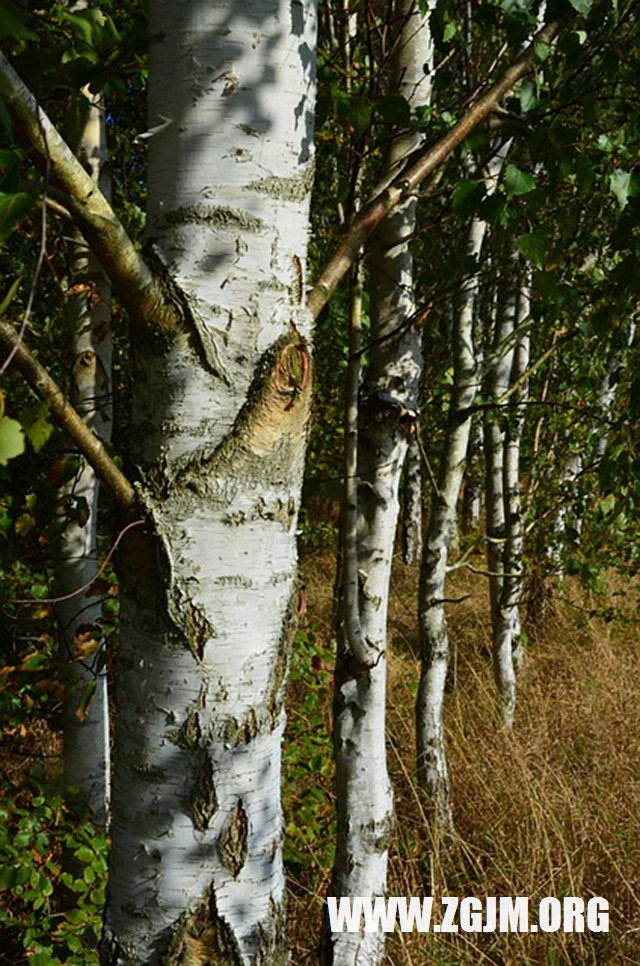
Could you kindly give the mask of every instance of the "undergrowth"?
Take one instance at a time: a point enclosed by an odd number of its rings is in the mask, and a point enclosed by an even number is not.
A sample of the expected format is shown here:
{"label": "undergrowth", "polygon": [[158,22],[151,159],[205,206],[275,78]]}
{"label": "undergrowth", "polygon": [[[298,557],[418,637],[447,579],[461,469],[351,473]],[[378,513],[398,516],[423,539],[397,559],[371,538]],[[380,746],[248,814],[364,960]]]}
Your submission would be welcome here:
{"label": "undergrowth", "polygon": [[[391,895],[473,896],[529,896],[532,910],[543,896],[605,896],[611,909],[609,933],[487,934],[421,935],[396,933],[387,939],[387,966],[636,966],[640,959],[640,701],[640,654],[637,623],[600,620],[592,603],[572,587],[577,606],[556,601],[543,627],[530,628],[526,667],[519,685],[516,724],[511,735],[501,730],[497,717],[490,654],[490,624],[485,590],[481,576],[453,574],[448,596],[462,600],[448,609],[452,656],[446,703],[446,742],[451,773],[455,833],[438,837],[426,817],[414,777],[415,732],[413,715],[419,675],[416,617],[417,573],[398,564],[394,573],[389,613],[388,762],[395,793],[396,836],[391,850],[388,889]],[[330,665],[332,557],[317,551],[306,563],[311,615],[297,652],[295,678],[290,687],[290,740],[295,736],[296,752],[287,751],[284,785],[289,816],[295,815],[298,779],[288,766],[292,755],[302,763],[329,726],[332,695],[328,676],[320,700],[314,682]],[[319,931],[331,872],[332,826],[317,820],[305,846],[301,840],[294,864],[290,865],[290,916],[295,964],[317,963]],[[332,777],[326,770],[317,776],[317,800],[325,811],[333,796]],[[608,590],[619,600],[620,588]]]}
{"label": "undergrowth", "polygon": [[[640,719],[638,626],[632,621],[607,620],[607,610],[574,588],[546,614],[544,625],[530,626],[525,670],[519,684],[516,726],[510,735],[500,729],[495,709],[486,591],[481,576],[456,571],[448,594],[461,602],[449,605],[451,672],[446,702],[446,741],[451,773],[455,828],[452,835],[437,836],[426,817],[414,778],[414,705],[419,673],[416,621],[417,572],[398,564],[393,575],[389,618],[388,761],[395,793],[396,833],[390,856],[389,894],[478,896],[529,896],[532,907],[544,896],[605,896],[611,907],[609,934],[394,934],[387,939],[387,966],[636,966],[640,959]],[[79,801],[58,791],[60,739],[46,724],[46,706],[25,700],[31,692],[25,675],[43,672],[25,669],[12,692],[5,691],[5,724],[0,785],[0,964],[92,966],[95,962],[107,861],[107,840],[91,826]],[[331,871],[335,833],[331,722],[333,660],[333,554],[314,546],[304,560],[309,608],[296,635],[288,693],[288,722],[282,763],[292,963],[301,966],[318,962],[318,938]],[[609,592],[618,606],[628,588],[614,586]]]}

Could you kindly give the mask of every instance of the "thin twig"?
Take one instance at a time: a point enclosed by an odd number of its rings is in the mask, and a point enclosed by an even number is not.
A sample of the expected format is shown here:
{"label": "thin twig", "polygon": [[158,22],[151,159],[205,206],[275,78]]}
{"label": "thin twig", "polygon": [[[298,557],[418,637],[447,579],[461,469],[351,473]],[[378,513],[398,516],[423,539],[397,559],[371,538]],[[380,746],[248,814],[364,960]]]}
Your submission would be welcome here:
{"label": "thin twig", "polygon": [[6,603],[28,605],[57,604],[71,599],[89,589],[105,570],[123,537],[130,530],[147,522],[145,519],[139,519],[126,525],[120,532],[108,552],[104,560],[93,577],[85,584],[73,591],[65,595],[57,597],[47,598],[8,599]]}

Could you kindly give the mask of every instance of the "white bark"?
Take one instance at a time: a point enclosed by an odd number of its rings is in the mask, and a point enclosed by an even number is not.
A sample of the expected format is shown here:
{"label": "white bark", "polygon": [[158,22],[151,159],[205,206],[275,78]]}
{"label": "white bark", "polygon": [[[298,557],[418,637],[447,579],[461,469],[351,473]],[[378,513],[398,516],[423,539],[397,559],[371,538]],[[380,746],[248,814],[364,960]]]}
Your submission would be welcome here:
{"label": "white bark", "polygon": [[476,464],[482,452],[482,424],[476,414],[472,420],[465,469],[465,481],[463,491],[461,515],[462,530],[466,534],[474,532],[478,529],[480,521],[481,499],[481,491],[479,473]]}
{"label": "white bark", "polygon": [[423,543],[422,526],[422,460],[417,435],[413,435],[409,443],[405,465],[404,482],[403,530],[403,558],[405,565],[417,565],[421,559]]}
{"label": "white bark", "polygon": [[[398,489],[409,438],[416,415],[421,368],[420,335],[409,321],[414,314],[413,267],[409,241],[414,231],[417,199],[412,193],[386,219],[374,239],[370,258],[371,364],[361,394],[357,470],[359,617],[361,638],[377,657],[374,666],[362,662],[351,647],[346,620],[351,602],[343,596],[339,604],[334,733],[338,803],[338,840],[331,892],[338,896],[385,895],[387,864],[393,824],[391,788],[386,763],[385,704],[386,678],[386,628],[389,582],[399,508]],[[401,0],[395,12],[400,33],[396,51],[397,90],[413,105],[429,103],[430,81],[422,66],[432,63],[433,47],[427,20],[423,20],[414,0]],[[324,951],[326,961],[334,966],[366,966],[380,963],[384,952],[384,933],[327,933]],[[396,135],[390,145],[382,181],[390,181],[419,142],[417,134]]]}
{"label": "white bark", "polygon": [[[488,410],[484,423],[486,478],[486,516],[487,556],[493,637],[493,654],[494,674],[499,696],[501,714],[506,727],[512,723],[515,710],[515,676],[511,639],[500,631],[499,610],[504,581],[504,553],[507,534],[506,527],[504,479],[504,460],[505,430],[500,407],[496,410]],[[515,330],[518,296],[511,266],[507,265],[500,277],[491,352],[492,364],[487,380],[487,393],[495,402],[508,390],[514,354],[513,334]]]}
{"label": "white bark", "polygon": [[[110,784],[110,757],[107,677],[103,638],[98,623],[101,616],[101,598],[90,592],[74,593],[80,588],[87,586],[98,570],[96,544],[99,483],[92,466],[77,453],[81,465],[73,479],[62,486],[58,495],[59,513],[68,521],[58,543],[55,570],[57,595],[69,598],[59,602],[56,609],[63,636],[69,675],[64,704],[64,784],[78,786],[86,795],[94,822],[103,827],[108,823]],[[73,317],[73,355],[72,392],[77,410],[95,434],[106,443],[112,436],[110,286],[95,258],[88,253],[86,244],[80,237],[76,242],[69,309]],[[106,198],[110,196],[105,124],[100,99],[87,91],[87,117],[79,142],[77,155]],[[74,650],[74,639],[85,626],[97,643],[95,651],[79,657]],[[84,718],[80,705],[95,684],[95,690]]]}
{"label": "white bark", "polygon": [[[478,370],[473,333],[479,278],[477,274],[465,282],[459,293],[454,308],[452,342],[453,346],[454,382],[450,412],[422,561],[419,598],[419,621],[421,648],[421,676],[416,706],[417,761],[418,781],[432,805],[438,825],[442,828],[452,827],[452,815],[444,740],[443,706],[449,654],[449,648],[444,603],[448,553],[457,516],[457,504],[468,450],[473,406],[478,386]],[[475,217],[470,224],[466,247],[467,259],[479,260],[486,231],[486,223]],[[489,164],[487,189],[490,193],[494,190],[509,147],[509,143],[503,145]]]}
{"label": "white bark", "polygon": [[[496,623],[493,631],[495,652],[502,654],[511,648],[515,671],[521,667],[524,656],[521,638],[520,603],[522,595],[523,537],[523,524],[520,494],[520,447],[525,415],[524,404],[527,394],[527,382],[519,382],[526,372],[529,364],[530,346],[530,337],[526,322],[530,315],[530,285],[527,279],[522,285],[519,293],[517,318],[519,333],[514,351],[511,379],[512,385],[520,385],[510,398],[510,413],[505,435],[503,472],[504,476],[505,521],[504,574],[499,603],[496,612]],[[505,721],[509,726],[513,723],[513,714]]]}
{"label": "white bark", "polygon": [[184,323],[175,333],[137,345],[132,437],[138,446],[139,492],[152,522],[146,534],[134,529],[123,552],[121,623],[113,797],[113,840],[103,962],[111,964],[282,964],[288,959],[284,927],[284,881],[281,850],[280,755],[284,724],[283,693],[297,592],[295,535],[309,405],[308,318],[300,302],[305,263],[309,196],[312,178],[315,11],[314,2],[180,3],[158,0],[151,5],[150,128],[162,113],[173,122],[150,142],[147,249],[167,271],[167,293],[180,307]]}

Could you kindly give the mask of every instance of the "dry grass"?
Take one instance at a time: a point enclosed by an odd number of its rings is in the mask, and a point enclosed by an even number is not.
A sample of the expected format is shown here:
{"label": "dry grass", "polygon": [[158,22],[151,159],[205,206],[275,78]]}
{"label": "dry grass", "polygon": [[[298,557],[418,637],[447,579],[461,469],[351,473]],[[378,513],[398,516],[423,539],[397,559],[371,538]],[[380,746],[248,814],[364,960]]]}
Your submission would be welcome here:
{"label": "dry grass", "polygon": [[[516,727],[506,735],[497,723],[490,656],[487,600],[482,578],[454,573],[448,594],[466,600],[449,606],[453,686],[447,697],[447,741],[456,827],[454,835],[438,842],[424,815],[414,781],[414,738],[413,708],[419,671],[416,624],[416,572],[398,565],[394,573],[389,623],[389,766],[394,784],[397,834],[390,861],[389,893],[399,895],[528,895],[534,915],[537,901],[546,895],[603,896],[610,902],[611,933],[512,935],[394,935],[387,944],[389,966],[474,966],[487,963],[496,966],[636,966],[640,961],[640,644],[637,624],[622,625],[583,618],[580,611],[560,606],[550,626],[536,632],[519,687]],[[328,880],[327,869],[310,870],[292,882],[291,912],[295,964],[317,962],[316,941]],[[326,634],[331,620],[332,560],[319,553],[306,562],[312,622]],[[326,694],[328,716],[332,695]]]}

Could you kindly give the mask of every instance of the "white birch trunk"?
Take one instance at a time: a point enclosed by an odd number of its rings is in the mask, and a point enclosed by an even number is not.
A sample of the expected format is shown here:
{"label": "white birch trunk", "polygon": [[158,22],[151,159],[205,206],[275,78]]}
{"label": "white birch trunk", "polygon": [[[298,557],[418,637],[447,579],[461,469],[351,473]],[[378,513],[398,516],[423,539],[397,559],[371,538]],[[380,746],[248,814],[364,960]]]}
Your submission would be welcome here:
{"label": "white birch trunk", "polygon": [[[506,431],[504,451],[505,544],[504,551],[504,574],[494,631],[496,653],[511,648],[515,671],[521,667],[524,656],[521,639],[520,604],[522,595],[523,537],[523,522],[520,495],[520,446],[525,416],[524,403],[527,393],[527,383],[523,382],[510,398],[510,413]],[[525,281],[519,293],[517,322],[519,331],[514,351],[511,380],[513,386],[524,376],[529,364],[530,336],[527,324],[530,314],[530,291],[529,282]],[[505,722],[510,726],[513,722],[513,713]]]}
{"label": "white birch trunk", "polygon": [[481,506],[481,493],[480,478],[477,463],[482,451],[482,426],[481,421],[476,415],[472,420],[465,469],[465,481],[463,491],[461,515],[462,532],[468,534],[476,531],[479,527]]}
{"label": "white birch trunk", "polygon": [[[515,676],[511,637],[503,632],[500,624],[499,611],[504,582],[505,547],[507,534],[506,527],[504,479],[505,471],[505,430],[502,412],[499,408],[487,412],[484,422],[486,477],[486,518],[487,556],[492,625],[494,675],[498,691],[501,715],[506,727],[512,723],[515,709]],[[500,279],[492,344],[492,363],[487,380],[487,395],[497,401],[508,390],[514,354],[513,336],[516,320],[518,294],[511,267],[507,265]]]}
{"label": "white birch trunk", "polygon": [[[413,267],[409,244],[415,225],[417,198],[408,197],[385,221],[374,238],[370,259],[371,365],[361,396],[357,468],[357,565],[360,639],[376,657],[374,666],[363,664],[353,651],[346,621],[353,603],[343,595],[338,608],[338,650],[334,704],[334,736],[338,806],[338,842],[331,893],[338,896],[384,896],[386,889],[387,863],[393,825],[391,788],[386,763],[385,704],[386,678],[386,628],[389,582],[399,508],[398,491],[408,440],[415,420],[421,371],[420,335],[409,321],[414,314]],[[428,103],[431,83],[422,66],[432,63],[433,47],[427,21],[421,17],[414,0],[401,0],[395,13],[401,33],[397,48],[397,90],[412,104]],[[384,933],[326,933],[324,959],[333,966],[372,966],[381,962],[384,950]],[[395,137],[390,146],[383,178],[391,177],[420,140],[414,133]]]}
{"label": "white birch trunk", "polygon": [[409,443],[405,464],[404,483],[403,528],[402,532],[403,544],[403,560],[405,564],[416,566],[422,558],[423,537],[422,532],[422,458],[417,437],[415,432]]}
{"label": "white birch trunk", "polygon": [[[92,467],[78,454],[74,454],[81,464],[72,480],[61,486],[58,496],[59,513],[67,522],[57,547],[55,573],[57,595],[69,598],[59,602],[56,610],[62,633],[69,676],[63,710],[64,781],[66,785],[79,787],[86,796],[94,822],[104,828],[108,821],[110,785],[110,757],[107,677],[103,637],[97,622],[101,616],[101,597],[77,590],[88,585],[98,570],[96,543],[99,482]],[[77,238],[69,299],[69,311],[73,318],[73,365],[71,395],[79,412],[93,431],[104,441],[110,440],[112,423],[110,285],[82,238]],[[106,197],[110,196],[105,124],[100,99],[87,92],[88,111],[78,148],[78,156]],[[78,656],[74,648],[74,638],[85,628],[98,645],[93,652]],[[82,714],[83,697],[90,702],[86,715]]]}
{"label": "white birch trunk", "polygon": [[316,12],[314,3],[265,0],[204,4],[157,0],[151,5],[150,128],[163,116],[172,122],[150,141],[147,249],[165,275],[167,295],[182,311],[181,328],[152,337],[137,333],[133,437],[141,497],[149,512],[150,526],[132,530],[123,552],[120,654],[117,687],[112,853],[102,961],[111,964],[282,964],[288,961],[284,922],[280,764],[284,722],[283,693],[297,600],[295,536],[309,407],[308,316],[301,305],[312,169]]}
{"label": "white birch trunk", "polygon": [[[461,291],[454,313],[453,334],[454,383],[449,420],[439,472],[437,490],[434,494],[422,562],[419,599],[419,623],[421,647],[421,675],[416,707],[417,763],[419,784],[433,805],[437,823],[442,828],[451,828],[452,818],[444,740],[443,706],[449,651],[444,604],[448,551],[456,516],[457,503],[467,454],[471,421],[470,409],[476,396],[477,373],[473,340],[473,325],[477,280],[475,276]],[[475,258],[479,257],[487,224],[474,217],[469,230],[466,255]]]}
{"label": "white birch trunk", "polygon": [[[448,555],[457,517],[457,505],[469,445],[473,406],[478,386],[478,370],[473,331],[479,280],[477,273],[466,282],[459,293],[454,307],[452,339],[454,368],[454,382],[450,412],[422,560],[419,597],[419,624],[421,648],[421,676],[416,705],[417,764],[418,782],[432,806],[438,826],[445,829],[452,827],[452,815],[444,739],[443,707],[449,655],[449,647],[444,604]],[[475,217],[470,224],[466,247],[467,259],[479,260],[486,231],[486,223]],[[507,142],[488,165],[487,189],[490,194],[495,189],[509,146]]]}

